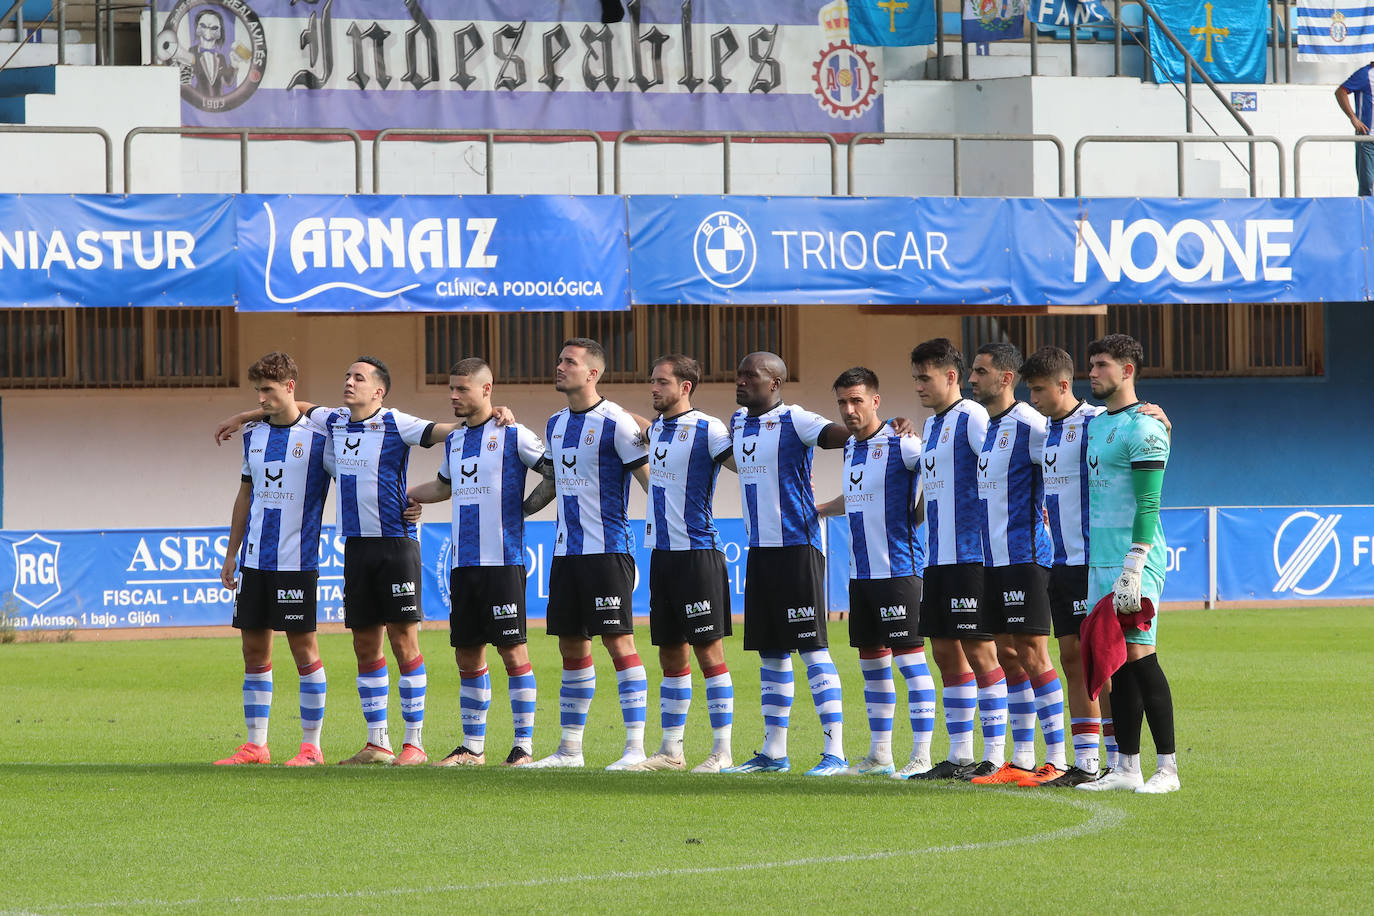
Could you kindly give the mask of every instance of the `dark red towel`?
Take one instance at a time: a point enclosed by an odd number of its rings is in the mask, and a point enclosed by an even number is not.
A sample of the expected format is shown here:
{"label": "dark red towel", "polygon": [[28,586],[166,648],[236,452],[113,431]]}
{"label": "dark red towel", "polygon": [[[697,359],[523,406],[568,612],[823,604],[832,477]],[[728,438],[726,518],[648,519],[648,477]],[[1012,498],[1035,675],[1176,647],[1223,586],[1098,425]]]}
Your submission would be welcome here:
{"label": "dark red towel", "polygon": [[1127,657],[1125,633],[1131,627],[1141,631],[1149,630],[1150,621],[1156,614],[1151,600],[1142,595],[1140,611],[1132,615],[1118,616],[1113,609],[1113,595],[1109,593],[1097,602],[1080,628],[1080,648],[1086,686],[1091,699],[1096,699],[1105,683],[1125,662]]}

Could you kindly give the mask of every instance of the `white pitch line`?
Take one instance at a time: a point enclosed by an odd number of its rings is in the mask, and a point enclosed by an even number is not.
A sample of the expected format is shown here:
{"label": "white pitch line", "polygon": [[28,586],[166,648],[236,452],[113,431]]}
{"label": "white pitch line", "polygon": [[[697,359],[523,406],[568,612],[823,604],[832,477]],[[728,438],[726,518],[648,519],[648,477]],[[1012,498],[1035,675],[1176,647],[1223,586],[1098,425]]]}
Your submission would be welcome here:
{"label": "white pitch line", "polygon": [[1091,811],[1091,817],[1084,823],[1029,836],[901,850],[895,850],[714,866],[648,869],[636,871],[621,871],[410,888],[368,889],[353,891],[327,891],[297,894],[173,900],[143,899],[47,905],[23,911],[0,910],[0,916],[126,908],[164,908],[207,907],[224,908],[245,905],[407,897],[519,888],[532,888],[598,882],[672,878],[875,861],[931,854],[969,852],[1071,839],[1103,831],[1119,825],[1126,819],[1126,813],[1120,809],[1060,795],[1056,793],[1022,796]]}

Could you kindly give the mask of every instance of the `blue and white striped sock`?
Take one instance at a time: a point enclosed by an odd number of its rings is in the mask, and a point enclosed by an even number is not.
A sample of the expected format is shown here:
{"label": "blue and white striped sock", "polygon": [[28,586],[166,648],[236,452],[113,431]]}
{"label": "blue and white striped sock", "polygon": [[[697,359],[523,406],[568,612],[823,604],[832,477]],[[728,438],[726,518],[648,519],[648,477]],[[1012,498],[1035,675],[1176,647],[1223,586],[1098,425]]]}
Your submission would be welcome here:
{"label": "blue and white striped sock", "polygon": [[368,732],[368,743],[390,750],[387,716],[388,712],[389,675],[386,661],[384,657],[370,663],[360,663],[357,679],[357,689]]}
{"label": "blue and white striped sock", "polygon": [[533,754],[533,743],[532,739],[535,717],[537,697],[537,689],[536,680],[529,662],[513,670],[508,670],[508,685],[514,732],[513,746],[522,748],[528,754]]}
{"label": "blue and white striped sock", "polygon": [[247,741],[257,745],[267,744],[268,725],[273,689],[272,667],[270,663],[260,667],[246,667],[242,688],[243,707],[246,726]]}
{"label": "blue and white striped sock", "polygon": [[398,682],[403,717],[405,724],[405,735],[404,742],[418,748],[422,748],[422,734],[427,686],[427,675],[422,655],[418,655],[413,659],[399,664],[400,675]]}
{"label": "blue and white striped sock", "polygon": [[1005,744],[1008,706],[1006,681],[1003,669],[999,666],[986,674],[977,677],[978,691],[978,707],[984,741],[984,759],[998,766],[1005,762]]}
{"label": "blue and white striped sock", "polygon": [[875,653],[860,652],[860,666],[864,681],[864,697],[870,733],[870,756],[875,760],[890,761],[892,757],[892,742],[893,722],[896,706],[896,695],[891,666],[892,653],[885,649]]}
{"label": "blue and white striped sock", "polygon": [[959,764],[973,763],[974,744],[973,735],[975,710],[977,703],[977,690],[974,673],[970,671],[960,674],[942,675],[945,721],[950,743],[949,760]]}
{"label": "blue and white striped sock", "polygon": [[927,664],[923,648],[918,647],[914,649],[894,652],[894,664],[906,682],[909,716],[913,734],[913,756],[929,761],[935,720],[936,699],[933,679]]}
{"label": "blue and white striped sock", "polygon": [[634,654],[613,659],[617,677],[618,693],[626,734],[626,749],[637,748],[642,750],[646,724],[648,687],[647,674],[639,656]]}
{"label": "blue and white striped sock", "polygon": [[327,683],[322,661],[318,659],[313,663],[305,667],[298,667],[299,683],[299,709],[302,728],[302,742],[321,747],[322,724],[325,708]]}
{"label": "blue and white striped sock", "polygon": [[722,664],[704,670],[709,720],[713,731],[713,752],[718,751],[729,753],[731,748],[734,706],[734,693],[732,679],[726,664]]}
{"label": "blue and white striped sock", "polygon": [[1018,680],[1008,679],[1006,685],[1008,711],[1013,741],[1012,764],[1022,769],[1033,770],[1035,766],[1035,736],[1036,714],[1035,695],[1028,675],[1021,673]]}
{"label": "blue and white striped sock", "polygon": [[821,721],[824,740],[822,752],[845,760],[843,745],[843,717],[841,684],[837,670],[827,649],[817,649],[800,652],[801,658],[807,666],[807,676],[814,704]]}
{"label": "blue and white striped sock", "polygon": [[484,666],[475,672],[460,672],[460,708],[462,725],[463,745],[475,754],[484,753],[488,710],[491,704],[492,688],[489,669]]}
{"label": "blue and white striped sock", "polygon": [[787,756],[787,739],[795,688],[791,653],[760,652],[761,702],[765,728],[764,745],[761,751],[762,755],[775,759],[780,759]]}
{"label": "blue and white striped sock", "polygon": [[1062,685],[1056,671],[1052,668],[1032,681],[1034,692],[1036,709],[1046,746],[1046,761],[1062,771],[1066,768],[1064,721],[1064,697]]}
{"label": "blue and white striped sock", "polygon": [[596,676],[592,656],[588,656],[575,661],[564,660],[560,690],[560,721],[561,733],[560,750],[580,751],[588,713],[596,689]]}
{"label": "blue and white striped sock", "polygon": [[685,727],[692,698],[692,681],[690,667],[677,672],[664,672],[660,690],[661,725],[663,732],[661,752],[677,758],[683,755]]}

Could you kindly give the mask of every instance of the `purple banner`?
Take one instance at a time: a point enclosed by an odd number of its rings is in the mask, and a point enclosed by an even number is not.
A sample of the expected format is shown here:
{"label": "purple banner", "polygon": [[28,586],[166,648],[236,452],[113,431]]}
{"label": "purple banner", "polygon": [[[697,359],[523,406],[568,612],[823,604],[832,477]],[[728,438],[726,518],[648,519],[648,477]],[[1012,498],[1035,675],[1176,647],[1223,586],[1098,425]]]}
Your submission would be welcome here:
{"label": "purple banner", "polygon": [[842,135],[883,129],[880,51],[851,46],[843,1],[690,0],[669,4],[628,3],[624,21],[603,25],[598,0],[439,3],[435,0],[306,0],[159,0],[157,62],[180,69],[185,125],[346,127],[369,133],[392,127],[594,130],[607,135],[633,129],[819,131]]}

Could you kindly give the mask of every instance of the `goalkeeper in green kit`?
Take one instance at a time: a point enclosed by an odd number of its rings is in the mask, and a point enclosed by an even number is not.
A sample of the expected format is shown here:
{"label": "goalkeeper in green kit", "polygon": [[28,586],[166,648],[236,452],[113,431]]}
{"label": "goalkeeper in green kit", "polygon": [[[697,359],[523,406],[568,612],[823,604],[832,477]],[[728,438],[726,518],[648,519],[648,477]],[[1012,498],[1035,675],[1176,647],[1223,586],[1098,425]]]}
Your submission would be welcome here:
{"label": "goalkeeper in green kit", "polygon": [[[1140,413],[1134,385],[1144,356],[1140,343],[1130,336],[1114,333],[1092,343],[1088,349],[1092,395],[1103,400],[1107,410],[1088,423],[1089,551],[1089,602],[1110,595],[1117,615],[1124,618],[1140,613],[1143,599],[1157,609],[1163,589],[1167,553],[1159,517],[1160,495],[1170,448],[1168,432],[1159,421]],[[1155,647],[1158,617],[1153,616],[1145,630],[1126,625],[1126,662],[1112,677],[1109,696],[1119,753],[1117,766],[1098,779],[1076,787],[1091,791],[1118,789],[1156,795],[1180,788],[1175,750],[1173,706],[1168,681],[1160,667]],[[1143,780],[1140,761],[1142,720],[1148,719],[1158,758],[1158,769],[1148,781]]]}

